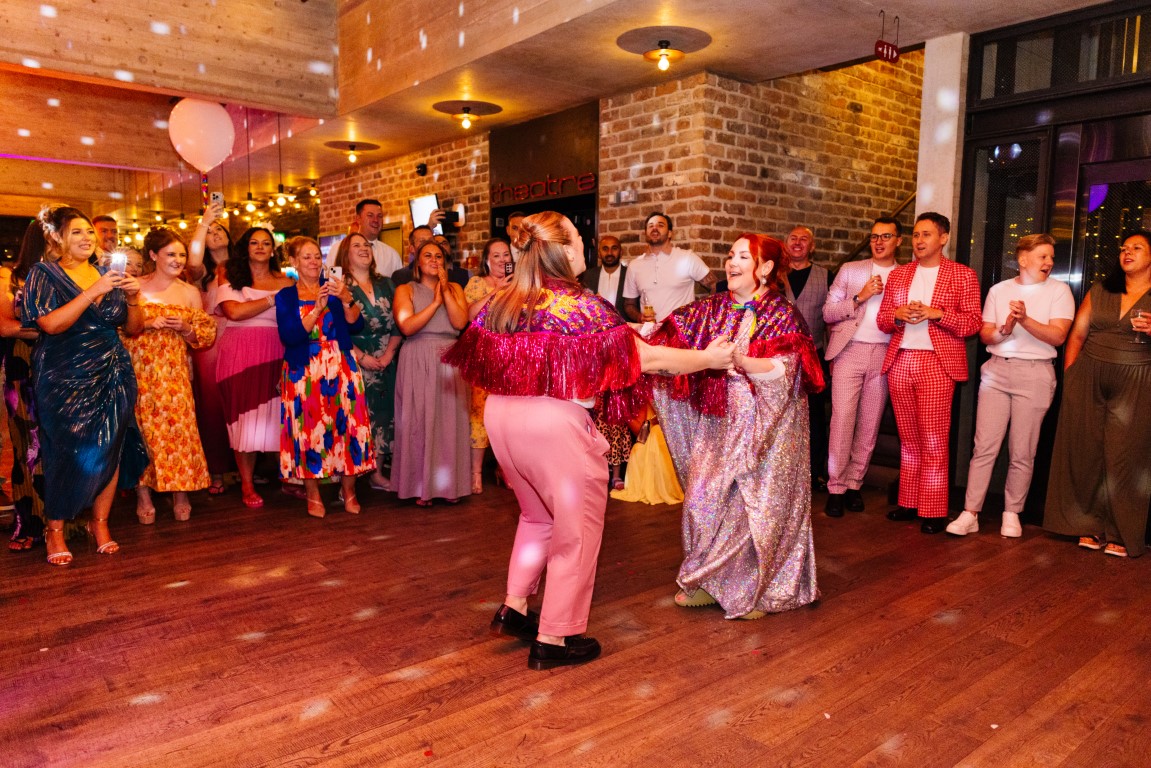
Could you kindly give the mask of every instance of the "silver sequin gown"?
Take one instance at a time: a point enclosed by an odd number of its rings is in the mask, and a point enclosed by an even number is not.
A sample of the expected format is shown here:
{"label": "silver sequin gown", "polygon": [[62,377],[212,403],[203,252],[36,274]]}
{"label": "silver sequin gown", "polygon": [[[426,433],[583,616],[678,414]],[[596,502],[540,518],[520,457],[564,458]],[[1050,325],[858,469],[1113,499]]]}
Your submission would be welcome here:
{"label": "silver sequin gown", "polygon": [[[819,598],[810,516],[809,431],[807,397],[801,385],[798,354],[774,358],[785,364],[785,375],[770,381],[761,376],[732,375],[728,380],[728,415],[720,417],[702,415],[688,403],[671,399],[663,389],[655,387],[655,405],[663,424],[665,436],[684,489],[682,536],[685,556],[676,581],[690,595],[701,588],[717,599],[729,619],[754,611],[779,612],[809,604]],[[746,335],[740,332],[742,346],[746,350]]]}

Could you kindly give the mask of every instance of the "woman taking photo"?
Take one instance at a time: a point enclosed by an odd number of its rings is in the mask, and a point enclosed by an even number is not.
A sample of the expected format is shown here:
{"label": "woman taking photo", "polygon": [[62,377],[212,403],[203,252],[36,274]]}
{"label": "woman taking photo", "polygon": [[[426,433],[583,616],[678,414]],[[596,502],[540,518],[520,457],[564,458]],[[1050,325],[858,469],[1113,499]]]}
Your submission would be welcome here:
{"label": "woman taking photo", "polygon": [[823,388],[822,370],[816,349],[801,314],[783,295],[788,265],[780,242],[760,234],[742,234],[732,246],[724,263],[729,290],[697,301],[673,312],[650,341],[675,347],[703,348],[717,337],[732,336],[735,346],[735,369],[730,375],[703,374],[679,377],[655,390],[655,404],[684,489],[683,530],[684,560],[679,570],[676,604],[686,607],[720,604],[728,619],[754,619],[809,604],[818,598],[810,516],[811,482],[807,394]]}
{"label": "woman taking photo", "polygon": [[[496,291],[509,285],[513,277],[513,263],[509,244],[501,238],[492,238],[484,244],[479,268],[480,274],[472,277],[464,289],[465,297],[468,302],[469,317],[473,319]],[[484,456],[490,444],[483,422],[487,393],[482,387],[471,387],[469,414],[472,478],[472,494],[482,494],[482,475]],[[502,472],[497,466],[497,483],[503,480]]]}
{"label": "woman taking photo", "polygon": [[377,490],[390,490],[389,479],[383,470],[391,465],[392,444],[394,429],[396,367],[396,356],[402,338],[393,316],[394,285],[390,279],[377,274],[372,248],[363,234],[353,233],[342,240],[337,251],[336,262],[346,276],[351,295],[360,308],[363,322],[359,331],[353,333],[354,354],[363,379],[372,428],[374,450],[377,466],[370,478],[370,485]]}
{"label": "woman taking photo", "polygon": [[93,509],[88,531],[95,538],[98,554],[113,554],[119,550],[107,527],[118,478],[127,487],[134,487],[148,460],[134,417],[136,385],[130,358],[117,333],[118,328],[131,335],[143,329],[143,313],[139,303],[139,284],[135,277],[90,264],[96,243],[95,231],[89,219],[77,209],[66,207],[45,208],[40,215],[49,247],[44,260],[30,268],[23,304],[24,324],[42,331],[33,356],[34,390],[39,416],[45,487],[47,562],[62,566],[73,561],[65,541],[65,524],[89,506]]}
{"label": "woman taking photo", "polygon": [[137,485],[137,515],[141,524],[154,524],[156,511],[151,491],[173,492],[173,515],[177,521],[188,521],[192,507],[187,493],[208,487],[210,479],[196,421],[188,350],[203,348],[215,342],[216,324],[203,310],[198,290],[181,279],[187,260],[185,244],[172,229],[159,228],[149,231],[144,240],[143,248],[147,261],[146,273],[140,280],[140,293],[144,317],[144,330],[137,335],[125,337],[124,343],[132,358],[138,389],[136,416],[151,461]]}
{"label": "woman taking photo", "polygon": [[346,512],[355,514],[362,511],[355,494],[355,477],[375,469],[368,409],[363,383],[355,362],[351,334],[361,330],[365,322],[344,281],[323,279],[323,258],[318,244],[309,237],[295,237],[286,244],[287,253],[299,276],[298,282],[276,295],[277,326],[284,349],[281,384],[283,422],[280,449],[281,478],[302,480],[307,497],[307,513],[315,518],[326,516],[318,484],[339,478]]}
{"label": "woman taking photo", "polygon": [[213,311],[225,317],[229,323],[217,344],[219,348],[216,375],[224,408],[229,438],[240,474],[243,504],[250,508],[262,507],[265,500],[255,491],[253,477],[257,457],[260,452],[279,452],[282,423],[279,387],[285,351],[276,328],[275,294],[294,283],[281,273],[275,257],[272,232],[262,228],[251,228],[240,237],[232,255],[225,264],[225,284],[219,287]]}
{"label": "woman taking photo", "polygon": [[39,221],[33,220],[27,227],[15,266],[0,268],[0,335],[3,339],[4,395],[13,454],[13,467],[11,475],[14,522],[8,549],[14,551],[24,551],[43,541],[44,515],[42,495],[44,490],[40,453],[40,443],[31,374],[32,349],[40,335],[38,328],[24,328],[20,320],[25,282],[32,266],[42,260],[47,248],[44,231]]}
{"label": "woman taking photo", "polygon": [[[651,347],[637,338],[612,305],[584,288],[575,277],[585,269],[583,241],[573,224],[559,213],[545,212],[524,218],[515,245],[522,251],[511,286],[495,295],[444,358],[474,384],[489,390],[484,421],[496,456],[505,469],[521,510],[510,562],[505,601],[491,622],[492,632],[532,641],[527,665],[536,670],[591,661],[601,653],[597,640],[581,635],[586,630],[607,499],[607,446],[587,410],[602,391],[610,421],[622,422],[643,403],[643,393],[635,391],[641,372],[687,373],[709,367],[730,367],[732,347],[720,338],[704,352]],[[528,599],[536,590],[546,568],[547,580],[541,614],[528,611]]]}
{"label": "woman taking photo", "polygon": [[396,323],[405,336],[398,366],[396,390],[396,442],[392,470],[392,488],[401,499],[414,497],[418,506],[430,507],[434,498],[441,498],[451,505],[470,492],[469,471],[468,386],[455,370],[441,362],[441,355],[451,346],[468,322],[467,304],[461,287],[449,281],[443,248],[432,240],[419,246],[413,269],[413,282],[397,286],[394,305]]}
{"label": "woman taking photo", "polygon": [[1151,465],[1151,325],[1151,232],[1139,231],[1125,237],[1119,255],[1119,269],[1091,287],[1076,314],[1066,345],[1063,389],[1043,526],[1050,532],[1079,537],[1079,546],[1119,557],[1137,557],[1144,553],[1151,485],[1147,480]]}
{"label": "woman taking photo", "polygon": [[[224,475],[236,469],[234,456],[229,441],[224,409],[216,377],[219,349],[219,344],[215,343],[193,351],[193,390],[196,408],[196,420],[211,479],[208,491],[210,495],[219,495],[225,492]],[[223,221],[218,218],[223,212],[221,206],[209,205],[202,216],[189,248],[188,275],[199,290],[203,309],[208,312],[218,304],[218,289],[226,280],[224,274],[231,246],[230,235]],[[217,342],[222,336],[228,321],[223,315],[214,315]]]}

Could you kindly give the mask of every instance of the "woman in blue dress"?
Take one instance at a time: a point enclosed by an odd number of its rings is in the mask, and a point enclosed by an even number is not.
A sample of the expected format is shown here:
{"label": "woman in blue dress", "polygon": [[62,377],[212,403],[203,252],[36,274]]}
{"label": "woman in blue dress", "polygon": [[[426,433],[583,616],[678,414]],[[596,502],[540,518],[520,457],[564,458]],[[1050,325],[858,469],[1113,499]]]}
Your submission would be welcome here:
{"label": "woman in blue dress", "polygon": [[43,209],[40,217],[49,247],[43,261],[31,267],[24,291],[23,323],[42,332],[33,357],[34,392],[40,419],[41,454],[45,479],[46,540],[49,564],[63,566],[73,561],[65,540],[64,525],[90,506],[93,512],[87,527],[101,554],[113,554],[120,549],[108,530],[108,519],[119,479],[124,487],[133,487],[149,460],[134,418],[136,383],[130,358],[117,333],[118,327],[130,334],[142,331],[143,313],[139,306],[139,283],[129,274],[89,263],[98,241],[91,220],[76,208],[60,206]]}

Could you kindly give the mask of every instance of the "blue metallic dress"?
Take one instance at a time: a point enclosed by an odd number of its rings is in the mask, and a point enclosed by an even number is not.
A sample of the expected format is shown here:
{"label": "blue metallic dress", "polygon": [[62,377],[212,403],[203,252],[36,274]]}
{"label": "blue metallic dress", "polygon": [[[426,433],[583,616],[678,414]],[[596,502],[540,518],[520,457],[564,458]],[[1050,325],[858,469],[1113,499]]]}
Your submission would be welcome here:
{"label": "blue metallic dress", "polygon": [[[119,486],[133,488],[149,460],[134,415],[137,387],[131,360],[116,331],[126,322],[128,313],[124,292],[115,288],[97,304],[90,304],[72,326],[60,334],[42,333],[33,355],[33,385],[40,423],[41,456],[45,480],[44,506],[49,520],[70,520],[89,507],[120,467]],[[82,290],[57,263],[41,262],[32,267],[24,289],[23,324],[34,328],[37,320],[74,299]],[[97,266],[101,274],[108,270]]]}

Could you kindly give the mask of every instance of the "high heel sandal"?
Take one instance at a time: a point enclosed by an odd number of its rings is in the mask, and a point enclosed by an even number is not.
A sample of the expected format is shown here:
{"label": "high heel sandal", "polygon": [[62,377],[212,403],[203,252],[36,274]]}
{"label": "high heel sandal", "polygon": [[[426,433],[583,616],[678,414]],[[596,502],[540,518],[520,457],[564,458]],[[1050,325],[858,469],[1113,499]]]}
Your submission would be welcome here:
{"label": "high heel sandal", "polygon": [[323,499],[315,500],[309,498],[307,501],[307,512],[310,516],[318,518],[324,518],[326,515],[326,508],[322,500]]}
{"label": "high heel sandal", "polygon": [[[116,554],[120,549],[120,545],[116,541],[112,540],[107,528],[108,518],[99,519],[94,518],[86,524],[86,529],[89,534],[97,543],[97,554]],[[104,543],[100,544],[100,538],[97,532],[96,524],[104,524],[104,533],[109,537]]]}
{"label": "high heel sandal", "polygon": [[511,487],[507,480],[506,476],[501,467],[498,464],[495,471],[495,479],[496,485],[510,490]]}
{"label": "high heel sandal", "polygon": [[[54,566],[67,566],[73,561],[73,555],[67,548],[63,527],[59,528],[46,527],[45,532],[45,538],[48,551],[47,558],[47,562]],[[60,550],[53,551],[52,546],[52,535],[57,533],[64,548]]]}
{"label": "high heel sandal", "polygon": [[472,472],[472,479],[471,494],[482,494],[483,490],[482,476],[482,472]]}
{"label": "high heel sandal", "polygon": [[344,499],[344,507],[346,512],[352,514],[360,514],[361,510],[361,506],[354,494],[345,494]]}
{"label": "high heel sandal", "polygon": [[264,499],[252,488],[251,487],[242,490],[242,501],[245,506],[251,509],[257,509],[264,506]]}
{"label": "high heel sandal", "polygon": [[189,521],[192,509],[190,502],[186,502],[183,504],[174,504],[173,510],[174,512],[174,517],[176,521],[184,522]]}

